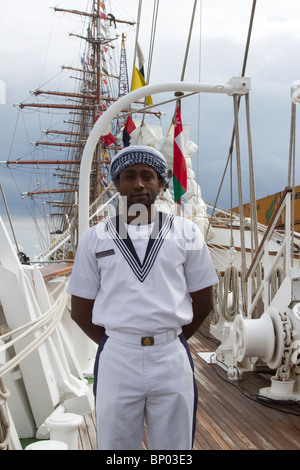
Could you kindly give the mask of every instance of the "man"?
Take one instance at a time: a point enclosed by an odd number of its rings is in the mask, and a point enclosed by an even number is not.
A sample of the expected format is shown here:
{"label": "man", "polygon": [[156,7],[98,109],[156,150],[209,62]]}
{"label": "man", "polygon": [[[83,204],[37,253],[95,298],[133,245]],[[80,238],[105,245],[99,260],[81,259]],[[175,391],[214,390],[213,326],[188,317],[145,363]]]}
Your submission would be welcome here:
{"label": "man", "polygon": [[79,245],[68,292],[72,293],[72,317],[87,335],[99,345],[95,366],[95,384],[98,448],[104,450],[127,450],[140,449],[146,424],[149,449],[179,450],[192,448],[197,400],[197,393],[194,383],[192,359],[186,341],[197,330],[212,308],[212,286],[218,282],[213,264],[202,236],[195,224],[187,219],[157,212],[154,207],[155,199],[165,183],[167,169],[165,159],[161,153],[152,148],[139,146],[122,149],[111,162],[110,174],[122,198],[120,215],[105,220],[85,232]]}

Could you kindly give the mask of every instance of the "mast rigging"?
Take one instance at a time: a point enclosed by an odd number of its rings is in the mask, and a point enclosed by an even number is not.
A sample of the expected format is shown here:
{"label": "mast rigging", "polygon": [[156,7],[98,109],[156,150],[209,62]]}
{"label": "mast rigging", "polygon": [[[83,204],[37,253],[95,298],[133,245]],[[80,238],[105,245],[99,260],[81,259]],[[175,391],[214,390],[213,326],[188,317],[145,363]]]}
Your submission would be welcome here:
{"label": "mast rigging", "polygon": [[[23,102],[17,105],[22,110],[28,108],[35,108],[39,110],[61,110],[74,118],[62,121],[71,126],[68,130],[49,129],[42,132],[47,136],[52,136],[52,141],[43,140],[32,142],[36,147],[56,148],[62,152],[66,152],[65,158],[54,159],[49,155],[49,160],[43,159],[11,160],[0,163],[7,165],[29,165],[38,167],[56,165],[62,170],[61,166],[70,168],[79,168],[82,150],[89,134],[97,119],[110,105],[129,92],[125,39],[126,35],[122,33],[119,68],[117,72],[106,56],[107,52],[114,52],[117,46],[116,42],[119,37],[110,27],[116,27],[118,23],[134,26],[136,22],[121,20],[106,12],[105,3],[98,0],[93,0],[93,9],[90,13],[77,10],[66,10],[55,7],[54,11],[87,17],[90,21],[85,34],[70,33],[69,36],[85,40],[86,45],[85,50],[80,59],[81,67],[74,67],[62,66],[60,70],[71,70],[78,73],[72,78],[82,82],[76,91],[56,91],[37,89],[31,93],[38,100],[34,103]],[[154,109],[147,109],[142,101],[138,101],[132,105],[137,108],[126,108],[113,120],[111,134],[113,142],[101,137],[95,149],[90,176],[90,201],[95,200],[107,185],[106,177],[108,173],[107,166],[110,162],[114,152],[121,149],[114,136],[120,133],[129,113],[151,114],[160,118],[162,113]],[[34,191],[30,191],[26,194],[31,197],[44,194],[61,194],[66,196],[59,202],[55,202],[66,208],[65,215],[70,215],[70,210],[77,199],[74,195],[78,189],[71,185],[71,177],[59,175],[62,180],[58,183],[65,188]],[[64,102],[38,102],[41,96],[65,99]],[[113,80],[118,80],[117,96],[113,96],[111,85],[115,86]],[[66,228],[66,218],[61,220],[61,229]],[[58,141],[60,136],[65,136],[65,141]]]}
{"label": "mast rigging", "polygon": [[[99,19],[101,17],[99,13],[90,13],[82,11],[77,10],[73,10],[63,9],[56,7],[54,7],[54,11],[75,14],[89,17],[95,20]],[[127,24],[133,26],[137,23],[134,22],[125,20],[116,19],[111,13],[107,14],[105,18],[104,17],[101,19],[106,19],[110,21],[112,21],[112,20],[117,23],[123,24]]]}

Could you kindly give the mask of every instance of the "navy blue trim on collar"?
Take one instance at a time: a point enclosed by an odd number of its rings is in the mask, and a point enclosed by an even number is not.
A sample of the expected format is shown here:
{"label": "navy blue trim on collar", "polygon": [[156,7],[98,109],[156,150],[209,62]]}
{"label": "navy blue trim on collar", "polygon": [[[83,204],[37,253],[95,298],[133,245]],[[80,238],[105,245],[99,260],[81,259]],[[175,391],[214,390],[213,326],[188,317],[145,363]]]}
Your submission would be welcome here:
{"label": "navy blue trim on collar", "polygon": [[166,236],[171,228],[175,215],[158,212],[155,217],[153,229],[149,238],[144,260],[141,262],[137,254],[131,239],[128,233],[123,220],[119,215],[105,221],[109,233],[122,254],[137,277],[142,282],[144,281],[152,268],[160,249]]}

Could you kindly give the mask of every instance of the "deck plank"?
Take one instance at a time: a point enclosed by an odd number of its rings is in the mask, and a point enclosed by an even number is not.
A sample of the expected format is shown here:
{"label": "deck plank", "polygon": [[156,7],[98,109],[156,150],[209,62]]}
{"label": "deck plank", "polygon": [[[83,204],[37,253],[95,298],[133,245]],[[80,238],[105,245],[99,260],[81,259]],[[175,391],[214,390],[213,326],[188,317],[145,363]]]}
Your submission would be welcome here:
{"label": "deck plank", "polygon": [[83,423],[79,431],[79,445],[81,450],[97,450],[97,439],[96,434],[95,415],[95,411],[93,411],[93,413],[83,416]]}
{"label": "deck plank", "polygon": [[66,262],[50,264],[50,265],[39,268],[42,275],[45,281],[45,282],[58,277],[63,276],[70,275],[72,271],[73,267],[73,263],[71,260],[70,262]]}
{"label": "deck plank", "polygon": [[[201,332],[197,332],[193,339],[189,341],[191,351],[195,364],[195,374],[198,386],[199,399],[198,404],[198,415],[210,415],[214,433],[219,435],[221,427],[221,435],[228,434],[225,440],[226,445],[221,444],[221,448],[225,450],[232,439],[231,449],[286,450],[300,450],[300,433],[299,406],[295,405],[282,407],[277,405],[271,408],[257,401],[256,396],[260,388],[270,385],[268,376],[251,372],[245,373],[239,382],[228,381],[226,372],[217,365],[210,365],[198,356],[199,352],[213,351],[216,345],[211,342],[211,349],[208,350],[207,331],[203,340]],[[213,449],[218,449],[221,441],[217,441]],[[298,413],[294,416],[290,413]],[[194,448],[197,449],[197,442]]]}
{"label": "deck plank", "polygon": [[[198,404],[194,450],[300,450],[300,407],[296,405],[277,405],[269,407],[255,399],[259,389],[270,385],[270,374],[249,372],[243,374],[242,379],[236,382],[229,381],[225,370],[214,364],[209,364],[198,355],[199,352],[213,352],[216,348],[216,341],[210,337],[208,330],[205,326],[188,341],[195,366],[195,374],[198,390]],[[97,450],[96,439],[95,414],[84,417],[84,422],[80,430],[80,448],[84,450]],[[142,446],[143,450],[147,449],[146,437]]]}

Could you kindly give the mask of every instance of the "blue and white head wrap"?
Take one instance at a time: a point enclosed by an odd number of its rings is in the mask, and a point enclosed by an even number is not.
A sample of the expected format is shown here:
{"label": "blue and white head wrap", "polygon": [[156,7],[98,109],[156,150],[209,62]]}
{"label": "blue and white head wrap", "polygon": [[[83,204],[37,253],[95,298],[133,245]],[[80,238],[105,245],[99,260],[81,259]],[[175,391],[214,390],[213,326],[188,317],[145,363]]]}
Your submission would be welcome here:
{"label": "blue and white head wrap", "polygon": [[127,167],[136,164],[145,164],[150,166],[156,170],[161,177],[163,186],[166,182],[167,174],[167,166],[166,161],[163,155],[157,150],[151,147],[143,146],[130,146],[126,147],[116,154],[113,158],[110,165],[110,173],[112,180],[115,185],[117,184],[117,179],[121,172]]}

